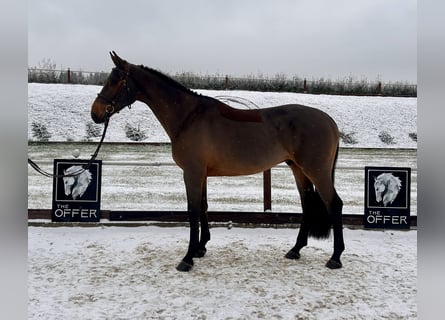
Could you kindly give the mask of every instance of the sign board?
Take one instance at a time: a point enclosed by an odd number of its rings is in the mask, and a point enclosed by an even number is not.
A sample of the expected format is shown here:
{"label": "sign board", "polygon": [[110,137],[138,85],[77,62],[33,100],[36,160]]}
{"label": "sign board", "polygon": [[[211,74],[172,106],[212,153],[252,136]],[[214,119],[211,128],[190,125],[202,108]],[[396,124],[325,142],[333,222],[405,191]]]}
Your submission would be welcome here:
{"label": "sign board", "polygon": [[383,167],[367,167],[365,169],[365,193],[364,224],[365,228],[382,228],[405,229],[409,229],[410,225],[410,192],[411,172],[411,168]]}
{"label": "sign board", "polygon": [[88,164],[88,160],[72,159],[54,159],[54,174],[57,175],[80,173],[81,174],[71,177],[64,177],[54,178],[53,183],[53,193],[52,210],[51,214],[53,222],[100,222],[101,178],[102,160],[94,160],[88,169],[84,170],[82,166]]}

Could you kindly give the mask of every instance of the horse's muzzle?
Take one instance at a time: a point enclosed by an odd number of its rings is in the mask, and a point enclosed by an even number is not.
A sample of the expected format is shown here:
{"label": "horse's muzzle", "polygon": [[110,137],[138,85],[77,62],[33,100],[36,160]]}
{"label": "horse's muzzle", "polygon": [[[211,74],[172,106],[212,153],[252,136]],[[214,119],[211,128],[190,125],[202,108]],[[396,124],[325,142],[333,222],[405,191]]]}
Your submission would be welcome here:
{"label": "horse's muzzle", "polygon": [[104,114],[102,117],[96,116],[98,115],[94,112],[91,112],[91,117],[94,122],[98,124],[101,123],[103,123],[105,119],[105,118]]}
{"label": "horse's muzzle", "polygon": [[105,122],[106,114],[107,113],[106,106],[100,101],[96,98],[93,103],[90,110],[91,112],[91,117],[94,122],[98,124],[103,123]]}

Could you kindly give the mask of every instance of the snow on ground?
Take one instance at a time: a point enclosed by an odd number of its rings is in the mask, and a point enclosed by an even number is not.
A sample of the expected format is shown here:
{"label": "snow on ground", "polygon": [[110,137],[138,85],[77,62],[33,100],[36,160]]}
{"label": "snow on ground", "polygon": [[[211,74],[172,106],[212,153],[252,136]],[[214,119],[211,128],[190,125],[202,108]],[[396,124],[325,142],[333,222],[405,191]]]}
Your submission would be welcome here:
{"label": "snow on ground", "polygon": [[294,244],[298,229],[226,228],[213,228],[207,254],[203,259],[195,259],[195,266],[190,273],[176,272],[175,267],[185,253],[188,241],[188,229],[182,227],[166,228],[146,226],[131,228],[117,227],[61,228],[29,227],[28,271],[29,295],[29,319],[273,319],[417,319],[416,296],[417,292],[416,241],[417,231],[370,231],[345,229],[346,250],[342,257],[344,268],[337,270],[330,270],[323,266],[332,253],[332,241],[309,240],[309,246],[303,249],[301,260],[285,260],[284,255]]}
{"label": "snow on ground", "polygon": [[[417,98],[373,97],[366,97],[264,92],[233,91],[195,90],[199,93],[213,97],[223,96],[247,99],[261,108],[293,103],[302,104],[318,108],[326,112],[334,118],[338,124],[341,131],[357,140],[357,144],[346,144],[342,141],[340,146],[379,148],[416,148],[418,143],[411,138],[409,134],[417,134]],[[38,140],[33,136],[32,127],[33,123],[45,125],[51,136],[49,141],[82,141],[87,139],[86,127],[88,123],[93,124],[90,115],[90,107],[101,87],[88,85],[46,84],[29,83],[28,88],[28,140]],[[106,141],[125,142],[131,141],[125,136],[125,127],[127,123],[143,131],[147,137],[147,142],[169,142],[168,137],[148,107],[140,102],[136,102],[130,111],[127,107],[120,114],[113,117],[107,135]],[[384,132],[388,133],[393,139],[393,144],[387,144],[381,141],[379,135]],[[247,108],[244,105],[225,99],[228,103],[240,108]]]}

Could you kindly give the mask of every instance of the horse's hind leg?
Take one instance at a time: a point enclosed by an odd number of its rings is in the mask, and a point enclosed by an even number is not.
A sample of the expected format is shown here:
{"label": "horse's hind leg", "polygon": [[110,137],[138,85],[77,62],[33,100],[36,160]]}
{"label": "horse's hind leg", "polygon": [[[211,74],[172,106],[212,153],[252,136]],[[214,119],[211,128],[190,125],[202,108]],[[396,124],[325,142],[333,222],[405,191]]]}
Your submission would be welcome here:
{"label": "horse's hind leg", "polygon": [[302,173],[301,169],[296,166],[295,163],[289,161],[288,164],[292,170],[297,184],[297,188],[299,192],[302,205],[303,217],[295,246],[285,255],[286,258],[291,259],[300,259],[300,251],[303,247],[307,245],[308,237],[310,229],[309,223],[307,221],[310,210],[312,206],[312,201],[314,190],[312,182]]}
{"label": "horse's hind leg", "polygon": [[207,196],[207,178],[206,178],[203,185],[202,196],[201,208],[200,217],[201,233],[199,245],[198,249],[195,255],[195,257],[196,257],[200,258],[204,256],[207,250],[205,246],[206,246],[206,244],[210,239],[210,235],[207,210],[208,209]]}
{"label": "horse's hind leg", "polygon": [[[343,203],[333,187],[332,175],[328,173],[324,174],[317,173],[318,178],[314,177],[310,180],[296,164],[290,162],[288,163],[293,171],[301,198],[303,213],[303,218],[295,246],[286,254],[286,258],[293,259],[298,259],[300,255],[299,251],[307,244],[307,240],[309,235],[319,238],[324,238],[328,237],[332,224],[334,231],[334,252],[331,258],[326,265],[330,269],[342,268],[340,257],[345,248],[343,238],[342,209]],[[314,181],[314,185],[310,181]]]}
{"label": "horse's hind leg", "polygon": [[325,178],[323,182],[321,183],[315,180],[314,179],[314,184],[324,202],[329,213],[334,232],[334,251],[332,256],[328,262],[326,263],[326,267],[333,269],[341,268],[342,264],[340,260],[340,257],[345,248],[343,236],[342,211],[343,203],[336,191],[334,187],[331,179]]}

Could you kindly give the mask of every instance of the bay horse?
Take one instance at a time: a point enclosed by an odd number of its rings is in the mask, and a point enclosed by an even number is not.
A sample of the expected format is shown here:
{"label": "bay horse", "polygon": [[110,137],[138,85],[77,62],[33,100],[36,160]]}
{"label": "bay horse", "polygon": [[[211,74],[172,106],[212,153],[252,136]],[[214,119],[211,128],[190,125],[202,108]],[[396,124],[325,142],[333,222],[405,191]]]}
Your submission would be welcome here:
{"label": "bay horse", "polygon": [[190,229],[190,238],[187,253],[175,269],[182,271],[188,271],[193,267],[193,257],[203,257],[206,252],[206,244],[210,239],[210,234],[207,213],[207,176],[231,176],[255,174],[266,170],[284,161],[293,172],[302,203],[303,217],[295,246],[284,257],[291,259],[300,259],[300,249],[307,245],[308,236],[327,239],[333,226],[334,248],[333,254],[326,264],[328,268],[335,269],[343,267],[340,258],[344,248],[342,217],[343,204],[334,187],[334,172],[339,146],[339,130],[333,119],[325,113],[317,109],[301,105],[286,105],[261,109],[249,110],[235,109],[216,99],[195,93],[160,72],[142,65],[134,65],[121,58],[114,51],[109,53],[115,65],[102,89],[91,106],[91,117],[95,123],[104,123],[110,117],[137,100],[143,102],[149,106],[170,138],[173,159],[183,172],[187,198],[187,206]]}

